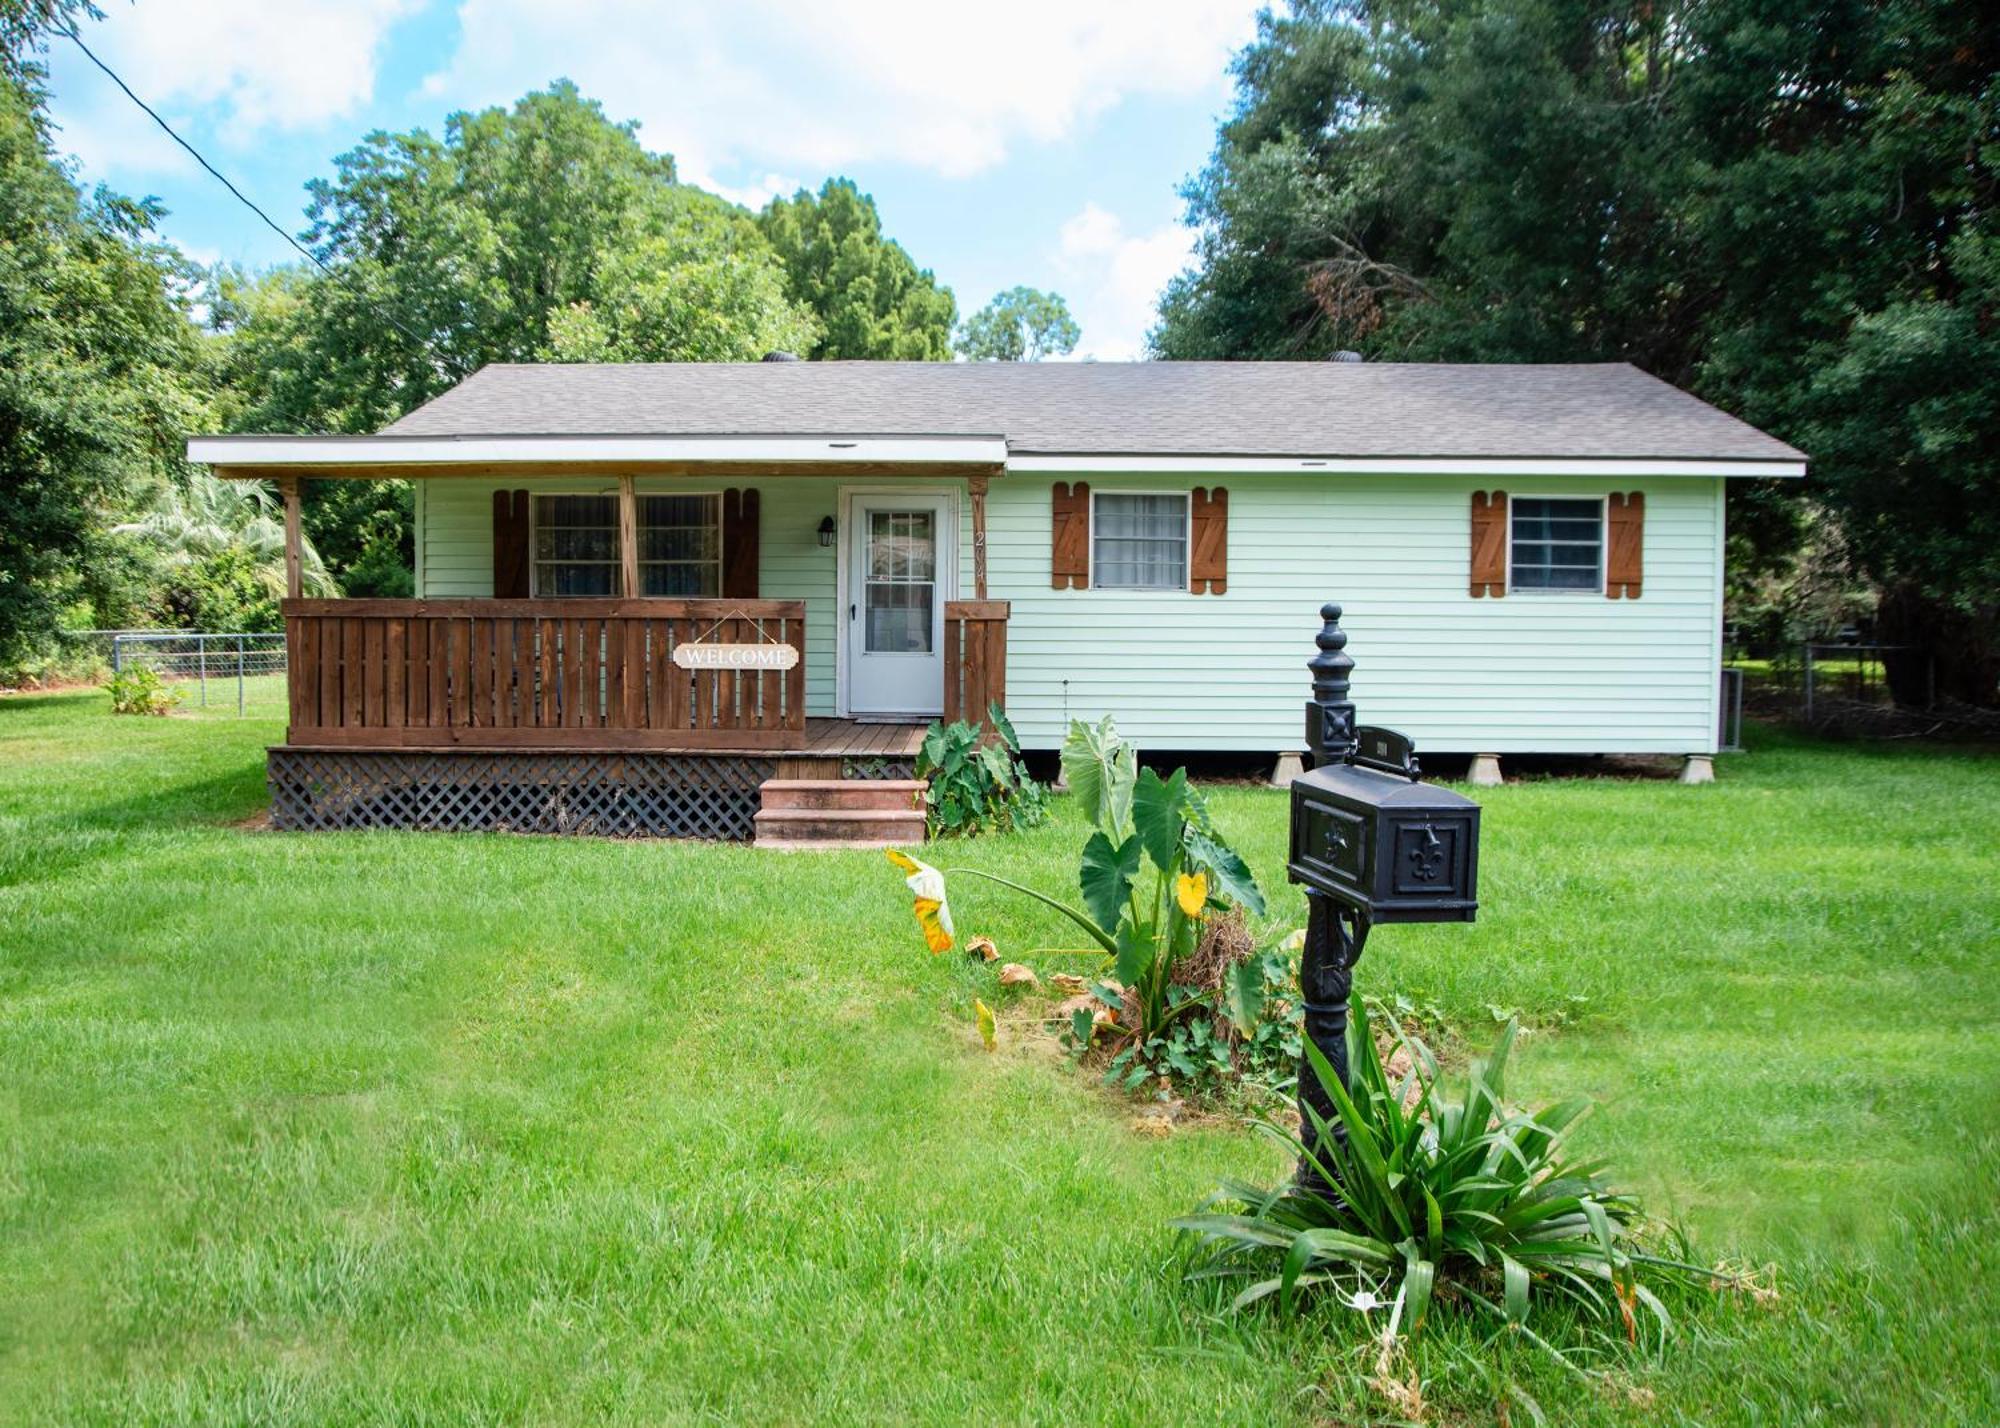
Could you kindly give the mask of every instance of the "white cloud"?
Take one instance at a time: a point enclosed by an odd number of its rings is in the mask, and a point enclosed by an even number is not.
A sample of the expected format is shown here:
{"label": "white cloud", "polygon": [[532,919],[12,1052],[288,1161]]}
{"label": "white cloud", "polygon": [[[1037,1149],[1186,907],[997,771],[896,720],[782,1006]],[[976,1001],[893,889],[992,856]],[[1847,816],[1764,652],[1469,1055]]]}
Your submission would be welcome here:
{"label": "white cloud", "polygon": [[1130,234],[1119,217],[1092,202],[1065,223],[1059,233],[1058,264],[1065,274],[1072,311],[1083,332],[1077,355],[1105,360],[1132,360],[1142,355],[1145,333],[1156,321],[1158,297],[1169,281],[1191,262],[1196,231],[1172,221],[1142,233]]}
{"label": "white cloud", "polygon": [[[272,129],[305,128],[348,116],[365,106],[373,96],[380,50],[388,29],[423,0],[186,0],[106,6],[103,22],[82,26],[83,40],[145,100],[174,121],[177,115],[209,107],[225,143],[246,147]],[[65,142],[93,170],[181,172],[190,162],[93,69],[89,81],[66,86],[60,106]]]}
{"label": "white cloud", "polygon": [[902,162],[959,178],[998,164],[1017,141],[1056,141],[1129,95],[1222,93],[1226,58],[1250,33],[1255,4],[1194,0],[1019,0],[1007,5],[938,4],[935,0],[688,0],[665,7],[652,0],[460,0],[460,48],[424,89],[466,105],[501,102],[565,74],[617,116],[640,119],[649,146],[674,152],[690,177],[749,166],[820,174],[868,162]]}

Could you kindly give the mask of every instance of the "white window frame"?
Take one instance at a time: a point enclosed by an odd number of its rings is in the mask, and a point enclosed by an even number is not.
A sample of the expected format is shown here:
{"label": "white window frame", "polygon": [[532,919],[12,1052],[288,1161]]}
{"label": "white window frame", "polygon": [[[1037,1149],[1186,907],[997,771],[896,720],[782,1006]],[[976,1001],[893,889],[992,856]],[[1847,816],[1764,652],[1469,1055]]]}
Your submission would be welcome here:
{"label": "white window frame", "polygon": [[[1510,492],[1508,499],[1506,556],[1507,594],[1535,598],[1543,597],[1558,598],[1601,596],[1605,593],[1609,553],[1608,495],[1591,496],[1574,493]],[[1514,531],[1515,503],[1522,500],[1573,501],[1595,501],[1598,508],[1599,531],[1597,577],[1595,585],[1588,587],[1520,587],[1516,584],[1515,539]]]}
{"label": "white window frame", "polygon": [[[1150,594],[1170,593],[1176,590],[1187,594],[1189,589],[1192,552],[1192,488],[1170,489],[1129,489],[1120,487],[1103,490],[1093,488],[1090,492],[1088,567],[1089,573],[1089,589]],[[1098,576],[1099,501],[1103,496],[1126,497],[1161,496],[1179,498],[1183,503],[1183,556],[1178,585],[1105,585]]]}
{"label": "white window frame", "polygon": [[[554,490],[529,488],[529,556],[531,597],[537,599],[622,598],[622,592],[607,596],[579,596],[554,594],[542,590],[542,567],[546,564],[608,564],[617,572],[623,561],[616,556],[608,562],[563,561],[546,563],[538,558],[540,522],[538,501],[545,497],[573,496],[611,498],[616,506],[617,490]],[[724,562],[722,493],[719,489],[687,491],[637,491],[634,505],[641,508],[648,497],[702,497],[713,502],[716,535],[715,586],[718,593],[716,597],[638,597],[643,598],[720,598]],[[665,563],[642,561],[639,574],[642,587],[644,566]],[[640,523],[637,534],[646,528]],[[617,528],[614,514],[613,533]],[[622,582],[613,579],[614,587]]]}

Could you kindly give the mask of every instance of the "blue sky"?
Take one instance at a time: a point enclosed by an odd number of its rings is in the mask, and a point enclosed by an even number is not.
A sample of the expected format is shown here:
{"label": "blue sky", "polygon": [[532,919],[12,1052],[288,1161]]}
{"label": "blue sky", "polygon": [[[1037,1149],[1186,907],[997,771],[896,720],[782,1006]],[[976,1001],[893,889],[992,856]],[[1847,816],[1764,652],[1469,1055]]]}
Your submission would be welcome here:
{"label": "blue sky", "polygon": [[[301,226],[302,185],[370,129],[440,128],[451,111],[500,104],[566,75],[617,118],[638,120],[647,147],[675,154],[683,176],[757,207],[772,193],[845,173],[878,199],[887,230],[954,289],[965,312],[1017,281],[1063,292],[1084,329],[1078,356],[1137,356],[1157,293],[1189,252],[1176,186],[1204,160],[1229,97],[1226,61],[1251,35],[1256,4],[1193,0],[1022,0],[973,6],[930,0],[247,0],[105,0],[106,20],[85,30],[91,47],[282,225]],[[167,203],[166,234],[200,259],[278,262],[289,250],[174,146],[66,41],[50,48],[54,116],[84,178]]]}

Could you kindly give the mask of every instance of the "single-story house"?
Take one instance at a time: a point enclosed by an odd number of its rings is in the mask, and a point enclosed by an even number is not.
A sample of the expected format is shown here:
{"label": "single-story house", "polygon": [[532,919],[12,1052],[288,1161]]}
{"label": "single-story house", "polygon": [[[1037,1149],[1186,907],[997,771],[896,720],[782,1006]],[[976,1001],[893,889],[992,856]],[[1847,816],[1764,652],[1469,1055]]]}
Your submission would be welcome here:
{"label": "single-story house", "polygon": [[[226,477],[275,479],[295,529],[301,479],[411,479],[416,503],[415,600],[287,600],[291,728],[272,756],[275,821],[295,827],[376,822],[746,835],[752,827],[832,837],[847,777],[905,779],[923,721],[979,714],[998,698],[1028,750],[1056,748],[1070,719],[1111,715],[1145,749],[1293,754],[1301,748],[1305,666],[1324,599],[1344,604],[1363,718],[1405,730],[1425,752],[1713,754],[1718,744],[1726,480],[1803,475],[1804,454],[1630,365],[1429,365],[1344,362],[1017,364],[776,362],[734,364],[491,365],[374,436],[216,436],[191,440],[188,455]],[[900,830],[853,807],[853,829],[889,836]]]}

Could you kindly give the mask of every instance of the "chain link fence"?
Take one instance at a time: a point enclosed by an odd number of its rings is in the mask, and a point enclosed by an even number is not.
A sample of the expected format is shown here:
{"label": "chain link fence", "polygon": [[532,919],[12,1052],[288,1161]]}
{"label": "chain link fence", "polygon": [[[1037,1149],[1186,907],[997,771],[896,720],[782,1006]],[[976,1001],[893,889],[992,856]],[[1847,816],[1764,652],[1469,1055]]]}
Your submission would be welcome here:
{"label": "chain link fence", "polygon": [[266,714],[286,707],[286,650],[283,632],[223,632],[154,631],[113,633],[110,638],[110,660],[114,675],[135,668],[150,668],[181,690],[185,705],[226,710],[233,704],[237,715]]}

